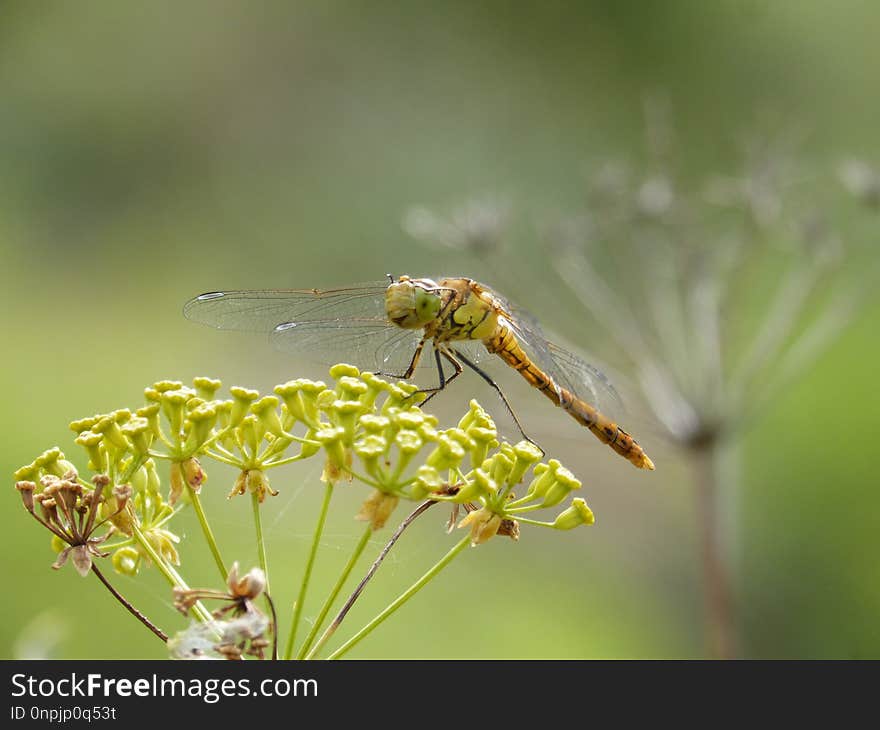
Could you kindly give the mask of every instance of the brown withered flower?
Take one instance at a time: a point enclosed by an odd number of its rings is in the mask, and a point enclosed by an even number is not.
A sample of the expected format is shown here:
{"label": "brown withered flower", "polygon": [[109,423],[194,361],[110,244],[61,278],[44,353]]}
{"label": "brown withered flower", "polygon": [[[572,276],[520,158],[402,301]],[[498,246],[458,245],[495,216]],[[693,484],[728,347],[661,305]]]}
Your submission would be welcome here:
{"label": "brown withered flower", "polygon": [[94,489],[89,490],[77,481],[75,472],[71,471],[60,477],[48,474],[40,478],[40,491],[34,481],[18,481],[15,488],[20,492],[25,509],[41,524],[67,545],[59,554],[52,567],[58,570],[70,559],[79,574],[85,576],[91,570],[93,557],[107,557],[109,553],[104,552],[97,547],[107,540],[114,528],[99,536],[93,536],[110,519],[117,516],[125,509],[132,492],[131,487],[127,485],[114,487],[112,494],[115,510],[110,516],[98,520],[99,508],[104,499],[103,490],[110,483],[106,475],[98,475],[93,478]]}

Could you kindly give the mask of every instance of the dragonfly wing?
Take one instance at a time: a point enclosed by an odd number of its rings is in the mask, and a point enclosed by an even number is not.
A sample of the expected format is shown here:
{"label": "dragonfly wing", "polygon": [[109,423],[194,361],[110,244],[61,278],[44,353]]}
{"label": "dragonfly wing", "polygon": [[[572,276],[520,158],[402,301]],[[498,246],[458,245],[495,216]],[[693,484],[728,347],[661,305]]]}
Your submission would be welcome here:
{"label": "dragonfly wing", "polygon": [[[340,362],[349,362],[364,370],[402,375],[409,365],[422,333],[418,331],[399,328],[384,318],[355,317],[342,320],[319,320],[280,323],[270,335],[273,344],[277,349],[325,364]],[[423,364],[428,365],[428,359],[423,355]]]}
{"label": "dragonfly wing", "polygon": [[377,282],[369,284],[329,290],[256,290],[213,292],[203,294],[189,301],[184,307],[184,315],[189,319],[219,329],[272,333],[279,324],[317,320],[341,320],[357,317],[375,317],[384,318],[384,296],[388,282]]}
{"label": "dragonfly wing", "polygon": [[184,306],[184,314],[188,319],[219,329],[267,333],[277,349],[325,364],[346,361],[365,369],[403,373],[409,363],[421,333],[401,329],[389,321],[385,314],[384,298],[388,283],[384,281],[328,290],[253,290],[214,292],[199,295]]}
{"label": "dragonfly wing", "polygon": [[575,394],[579,397],[592,403],[607,416],[612,417],[622,415],[626,410],[622,399],[612,382],[604,372],[575,354],[552,342],[547,342],[548,350],[561,371],[568,374],[569,379],[573,385]]}
{"label": "dragonfly wing", "polygon": [[509,323],[526,353],[534,362],[560,386],[572,392],[575,396],[591,405],[610,418],[617,418],[625,412],[621,398],[609,379],[601,370],[574,354],[549,340],[540,324],[531,314],[496,294],[496,296],[507,314]]}

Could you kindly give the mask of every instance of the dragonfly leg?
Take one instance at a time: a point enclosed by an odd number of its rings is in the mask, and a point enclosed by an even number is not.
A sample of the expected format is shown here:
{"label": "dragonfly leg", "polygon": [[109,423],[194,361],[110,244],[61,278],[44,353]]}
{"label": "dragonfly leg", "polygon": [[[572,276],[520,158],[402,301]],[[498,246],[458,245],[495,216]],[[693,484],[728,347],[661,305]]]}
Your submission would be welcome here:
{"label": "dragonfly leg", "polygon": [[531,443],[541,450],[542,454],[545,453],[542,447],[538,444],[526,434],[517,416],[500,387],[489,375],[466,357],[459,350],[453,350],[454,354],[466,365],[480,376],[497,392],[514,421],[522,437],[527,441]]}
{"label": "dragonfly leg", "polygon": [[424,336],[419,342],[415,350],[411,361],[405,373],[402,375],[380,371],[379,371],[374,374],[381,376],[401,380],[407,380],[411,377],[417,366],[421,356],[425,342]]}
{"label": "dragonfly leg", "polygon": [[[435,346],[434,351],[435,360],[439,378],[439,383],[438,387],[421,389],[416,392],[429,394],[427,398],[419,404],[423,405],[438,393],[446,388],[463,370],[461,364],[447,352]],[[442,366],[441,355],[451,362],[456,371],[447,378]]]}

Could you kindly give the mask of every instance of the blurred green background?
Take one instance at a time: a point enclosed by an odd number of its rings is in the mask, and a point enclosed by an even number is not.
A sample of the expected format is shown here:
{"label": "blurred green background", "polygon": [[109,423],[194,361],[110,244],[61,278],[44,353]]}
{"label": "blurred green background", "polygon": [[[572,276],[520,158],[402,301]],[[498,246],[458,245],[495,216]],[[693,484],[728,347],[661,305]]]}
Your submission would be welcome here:
{"label": "blurred green background", "polygon": [[[802,152],[832,179],[833,161],[847,153],[879,161],[880,5],[857,1],[510,2],[119,3],[95,2],[4,2],[0,11],[0,286],[3,321],[1,471],[8,478],[0,553],[10,586],[0,633],[0,656],[162,657],[164,648],[108,598],[95,580],[52,569],[48,535],[26,515],[12,486],[11,471],[56,443],[82,463],[65,425],[75,417],[139,403],[142,388],[155,380],[204,374],[263,389],[296,376],[321,377],[321,369],[273,351],[262,338],[209,331],[183,320],[181,305],[198,292],[220,288],[324,286],[380,278],[386,273],[467,274],[491,283],[528,282],[518,298],[547,322],[560,304],[552,276],[535,266],[534,228],[524,222],[509,251],[487,268],[452,250],[417,245],[400,227],[404,212],[415,204],[447,206],[486,192],[502,194],[531,211],[563,210],[579,202],[588,163],[609,152],[640,155],[644,93],[660,89],[671,101],[680,138],[680,166],[695,177],[734,163],[735,139],[767,105],[810,132]],[[696,657],[704,654],[691,477],[672,449],[654,446],[657,473],[637,473],[504,372],[499,376],[538,440],[582,478],[598,524],[569,534],[525,529],[519,543],[498,539],[466,554],[397,616],[357,648],[352,657]],[[752,657],[877,657],[880,653],[880,527],[876,473],[878,313],[875,302],[755,426],[744,442],[735,557],[742,655]],[[281,494],[265,506],[276,600],[287,607],[298,582],[321,491],[316,463],[272,477]],[[355,629],[441,555],[449,542],[439,509],[408,532],[349,619]],[[231,475],[216,470],[202,493],[227,557],[255,562],[248,501],[226,499]],[[364,493],[341,490],[328,523],[307,616],[361,532],[351,519]],[[116,576],[118,587],[167,631],[186,623],[170,607],[170,591],[153,570],[133,580]],[[192,585],[214,585],[214,568],[190,513],[181,522],[183,573]],[[491,391],[467,374],[431,407],[448,422],[476,395],[511,432]],[[876,238],[877,216],[858,235]],[[590,331],[567,332],[571,339],[589,343]]]}

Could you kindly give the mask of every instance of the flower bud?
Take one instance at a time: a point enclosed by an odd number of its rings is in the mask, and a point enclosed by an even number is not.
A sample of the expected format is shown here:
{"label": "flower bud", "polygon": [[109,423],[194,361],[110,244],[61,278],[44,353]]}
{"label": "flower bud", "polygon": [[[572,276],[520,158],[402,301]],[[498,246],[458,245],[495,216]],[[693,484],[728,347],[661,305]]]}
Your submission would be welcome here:
{"label": "flower bud", "polygon": [[420,403],[428,396],[424,393],[419,391],[418,386],[412,383],[401,381],[396,384],[387,384],[385,389],[387,393],[387,397],[381,409],[382,414],[389,413],[392,409],[397,409],[414,405]]}
{"label": "flower bud", "polygon": [[246,388],[239,386],[233,386],[229,390],[233,400],[233,405],[229,416],[231,426],[238,426],[248,413],[252,403],[259,398],[259,392],[255,390]]}
{"label": "flower bud", "polygon": [[153,387],[148,387],[143,390],[144,395],[144,399],[150,404],[156,403],[157,405],[161,399],[161,393]]}
{"label": "flower bud", "polygon": [[145,537],[156,552],[164,559],[171,564],[176,566],[180,564],[179,555],[175,546],[181,540],[178,536],[165,529],[159,528],[153,528],[144,532]]}
{"label": "flower bud", "polygon": [[331,367],[329,371],[330,377],[337,381],[347,376],[352,378],[356,378],[361,374],[357,367],[344,363],[340,363]]}
{"label": "flower bud", "polygon": [[91,429],[96,422],[100,419],[96,416],[93,416],[80,419],[70,422],[69,427],[71,430],[78,434]]}
{"label": "flower bud", "polygon": [[217,421],[218,415],[216,405],[205,403],[198,406],[189,412],[187,417],[188,435],[186,441],[186,449],[190,454],[197,452],[211,437],[212,431]]}
{"label": "flower bud", "polygon": [[554,470],[554,479],[545,492],[544,497],[541,503],[540,507],[551,507],[563,502],[574,489],[579,489],[582,485],[580,481],[567,469],[560,465]]}
{"label": "flower bud", "polygon": [[383,435],[385,431],[389,428],[391,421],[388,417],[369,413],[365,413],[358,418],[358,423],[367,433]]}
{"label": "flower bud", "polygon": [[219,379],[213,379],[203,376],[193,378],[193,386],[198,396],[206,401],[212,400],[222,384]]}
{"label": "flower bud", "polygon": [[436,447],[427,458],[426,464],[440,470],[453,469],[458,467],[465,455],[465,451],[462,445],[445,434],[439,437]]}
{"label": "flower bud", "polygon": [[253,457],[257,455],[264,431],[263,427],[255,415],[251,414],[242,418],[235,430],[236,439],[239,446],[242,450],[246,450],[248,456]]}
{"label": "flower bud", "polygon": [[503,485],[508,483],[508,476],[512,470],[514,463],[508,456],[501,452],[496,452],[487,462],[483,464],[482,469],[487,471],[496,485]]}
{"label": "flower bud", "polygon": [[31,481],[36,481],[39,477],[39,467],[34,461],[32,463],[21,467],[14,472],[13,477],[16,481],[22,480]]}
{"label": "flower bud", "polygon": [[131,546],[124,546],[119,548],[112,554],[111,561],[114,569],[117,573],[131,577],[135,577],[138,573],[141,556],[137,549]]}
{"label": "flower bud", "polygon": [[362,461],[367,472],[370,476],[379,481],[384,481],[383,475],[378,461],[387,453],[389,446],[387,441],[384,436],[373,434],[368,434],[354,443],[353,448],[355,452]]}
{"label": "flower bud", "polygon": [[513,486],[521,482],[528,468],[534,464],[538,463],[543,456],[541,449],[531,442],[526,440],[522,440],[513,447],[514,459],[514,464],[513,468],[508,476],[508,483]]}
{"label": "flower bud", "polygon": [[155,461],[153,459],[149,459],[142,467],[146,470],[147,476],[146,491],[149,494],[158,496],[161,485],[161,481],[159,477]]}
{"label": "flower bud", "polygon": [[482,469],[474,469],[470,475],[470,481],[466,482],[454,497],[454,501],[460,503],[474,502],[480,499],[491,499],[497,492],[497,485],[491,478],[487,472]]}
{"label": "flower bud", "polygon": [[[359,416],[364,412],[364,407],[362,403],[356,400],[335,399],[326,409],[331,421],[336,425],[340,426],[344,429],[346,440],[352,440]],[[355,382],[362,384],[360,380]]]}
{"label": "flower bud", "polygon": [[472,465],[480,465],[486,458],[490,449],[497,445],[496,430],[473,425],[465,431],[469,439],[470,445],[470,456]]}
{"label": "flower bud", "polygon": [[265,430],[275,436],[281,436],[284,432],[278,412],[279,399],[276,396],[266,395],[251,405],[251,413],[255,415],[261,422]]}
{"label": "flower bud", "polygon": [[312,381],[304,379],[297,379],[275,387],[274,391],[284,402],[290,416],[312,428],[317,428],[320,422],[320,415],[317,404],[317,396],[327,389],[326,384],[320,381]]}
{"label": "flower bud", "polygon": [[34,464],[48,474],[61,477],[72,471],[76,474],[76,470],[73,464],[66,460],[65,456],[58,447],[54,447],[45,451],[35,459]]}
{"label": "flower bud", "polygon": [[423,444],[422,438],[417,431],[409,430],[400,430],[395,438],[395,442],[401,453],[408,456],[412,456],[422,448]]}
{"label": "flower bud", "polygon": [[493,420],[490,416],[474,398],[469,403],[469,412],[459,421],[458,428],[466,431],[475,426],[479,428],[484,428],[494,431],[493,437],[497,437],[497,429]]}
{"label": "flower bud", "polygon": [[417,408],[410,408],[412,409],[396,411],[391,418],[395,426],[401,429],[409,429],[413,430],[417,429],[425,423],[425,417],[421,410]]}
{"label": "flower bud", "polygon": [[136,410],[135,415],[138,417],[146,419],[153,434],[153,438],[158,438],[160,433],[159,415],[160,409],[159,403],[152,403]]}
{"label": "flower bud", "polygon": [[315,432],[314,439],[321,443],[327,454],[327,461],[322,477],[322,481],[337,481],[347,467],[347,459],[345,447],[342,440],[345,431],[339,427],[326,427]]}
{"label": "flower bud", "polygon": [[153,437],[153,432],[147,419],[138,416],[128,421],[122,428],[123,433],[129,440],[135,453],[141,456],[146,456],[152,443]]}
{"label": "flower bud", "polygon": [[338,378],[337,382],[336,393],[342,398],[349,400],[358,400],[370,389],[367,383],[355,376],[350,376],[346,375]]}
{"label": "flower bud", "polygon": [[[527,490],[526,498],[534,499],[542,498],[554,480],[554,475],[550,465],[542,462],[536,465],[533,470],[533,478]],[[559,462],[551,460],[550,464],[556,463],[558,466]]]}
{"label": "flower bud", "polygon": [[88,468],[94,471],[103,471],[107,468],[105,451],[102,447],[103,439],[102,435],[93,431],[84,431],[75,439],[75,443],[83,447],[87,452],[89,459]]}
{"label": "flower bud", "polygon": [[443,489],[445,482],[440,476],[437,470],[432,467],[423,464],[417,471],[415,479],[409,491],[409,498],[416,500],[423,499],[430,494],[437,492]]}
{"label": "flower bud", "polygon": [[180,441],[183,430],[183,425],[185,413],[185,406],[191,395],[188,390],[180,389],[162,391],[160,401],[162,412],[169,424],[170,436],[173,442]]}
{"label": "flower bud", "polygon": [[576,498],[572,500],[571,505],[557,516],[553,524],[554,529],[566,530],[572,529],[580,525],[591,525],[596,521],[593,513],[582,498]]}

